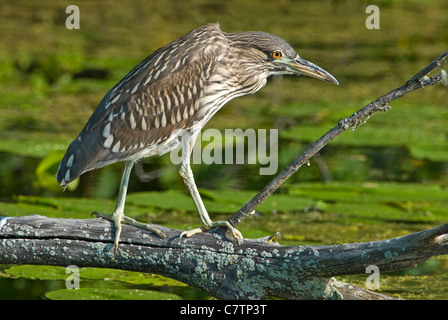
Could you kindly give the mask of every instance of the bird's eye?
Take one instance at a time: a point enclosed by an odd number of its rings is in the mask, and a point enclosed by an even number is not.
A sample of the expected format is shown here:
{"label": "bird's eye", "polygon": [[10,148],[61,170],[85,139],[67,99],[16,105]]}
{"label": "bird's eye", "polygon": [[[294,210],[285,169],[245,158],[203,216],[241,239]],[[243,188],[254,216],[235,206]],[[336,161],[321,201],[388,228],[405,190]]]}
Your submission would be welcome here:
{"label": "bird's eye", "polygon": [[283,55],[284,54],[280,51],[275,51],[273,52],[272,52],[271,56],[273,57],[271,58],[277,59],[281,58]]}

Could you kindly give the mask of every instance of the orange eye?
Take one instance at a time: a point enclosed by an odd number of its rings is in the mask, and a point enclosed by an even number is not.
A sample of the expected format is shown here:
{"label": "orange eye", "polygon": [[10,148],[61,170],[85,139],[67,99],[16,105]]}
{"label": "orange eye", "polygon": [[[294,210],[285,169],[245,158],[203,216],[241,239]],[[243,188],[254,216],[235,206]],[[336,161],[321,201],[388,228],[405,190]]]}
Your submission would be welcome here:
{"label": "orange eye", "polygon": [[282,57],[283,55],[284,54],[280,51],[274,51],[274,53],[273,51],[271,55],[274,59],[278,59]]}

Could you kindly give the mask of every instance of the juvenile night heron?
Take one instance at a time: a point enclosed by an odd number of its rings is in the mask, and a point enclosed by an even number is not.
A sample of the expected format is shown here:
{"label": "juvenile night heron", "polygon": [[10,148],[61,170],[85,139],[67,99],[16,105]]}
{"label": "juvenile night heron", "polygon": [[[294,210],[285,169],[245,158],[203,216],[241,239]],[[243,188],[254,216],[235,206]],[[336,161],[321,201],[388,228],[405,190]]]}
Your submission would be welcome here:
{"label": "juvenile night heron", "polygon": [[288,43],[278,36],[263,32],[226,33],[221,31],[218,24],[209,24],[196,29],[154,52],[134,68],[105,95],[79,135],[70,145],[60,164],[57,174],[57,181],[64,187],[86,171],[106,166],[119,161],[124,161],[124,169],[116,206],[112,215],[96,214],[113,222],[115,226],[114,248],[118,247],[122,221],[151,231],[163,237],[163,233],[147,224],[141,223],[124,215],[124,207],[130,173],[135,162],[142,158],[166,153],[180,146],[182,150],[182,157],[179,172],[192,196],[202,221],[202,227],[182,233],[188,237],[214,227],[223,226],[229,228],[235,238],[242,238],[242,234],[226,221],[213,222],[208,215],[196,186],[190,164],[190,155],[199,132],[217,111],[233,98],[254,93],[264,86],[269,76],[282,74],[305,75],[337,84],[337,80],[323,69],[300,57]]}

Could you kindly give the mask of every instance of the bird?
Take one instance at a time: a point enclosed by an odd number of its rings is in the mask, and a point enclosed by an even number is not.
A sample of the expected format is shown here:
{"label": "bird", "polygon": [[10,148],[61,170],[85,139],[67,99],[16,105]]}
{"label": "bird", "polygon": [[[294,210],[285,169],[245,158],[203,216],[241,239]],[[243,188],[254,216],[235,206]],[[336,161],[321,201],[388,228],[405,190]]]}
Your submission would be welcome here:
{"label": "bird", "polygon": [[199,194],[190,165],[190,158],[197,136],[210,119],[230,100],[242,96],[252,94],[264,87],[269,77],[275,75],[302,75],[337,84],[336,78],[322,68],[303,58],[280,36],[261,31],[250,31],[235,33],[226,33],[221,30],[219,23],[210,23],[189,32],[154,52],[136,66],[106,93],[77,137],[69,146],[60,163],[56,176],[58,183],[64,188],[83,173],[118,162],[123,162],[123,171],[115,208],[112,214],[94,212],[96,216],[112,221],[115,227],[114,248],[118,247],[123,222],[152,232],[161,237],[166,237],[162,231],[152,226],[133,219],[124,214],[126,196],[131,172],[135,163],[143,158],[162,155],[180,147],[182,151],[179,173],[191,195],[203,226],[181,233],[187,237],[219,227],[226,227],[236,240],[243,239],[242,234],[227,221],[212,221]]}

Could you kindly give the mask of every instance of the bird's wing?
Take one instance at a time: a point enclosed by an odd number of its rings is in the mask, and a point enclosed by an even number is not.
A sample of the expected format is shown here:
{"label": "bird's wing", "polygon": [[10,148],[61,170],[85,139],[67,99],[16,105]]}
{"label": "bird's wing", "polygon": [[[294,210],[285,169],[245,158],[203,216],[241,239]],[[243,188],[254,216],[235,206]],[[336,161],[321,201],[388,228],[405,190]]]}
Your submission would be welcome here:
{"label": "bird's wing", "polygon": [[77,138],[72,142],[60,164],[57,176],[58,182],[64,186],[76,178],[84,172],[116,162],[136,157],[143,151],[170,138],[172,133],[179,129],[187,129],[193,126],[199,107],[199,102],[204,86],[216,67],[219,61],[227,51],[227,40],[217,25],[207,25],[191,32],[156,51],[134,68],[106,94]]}

